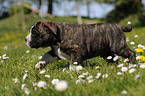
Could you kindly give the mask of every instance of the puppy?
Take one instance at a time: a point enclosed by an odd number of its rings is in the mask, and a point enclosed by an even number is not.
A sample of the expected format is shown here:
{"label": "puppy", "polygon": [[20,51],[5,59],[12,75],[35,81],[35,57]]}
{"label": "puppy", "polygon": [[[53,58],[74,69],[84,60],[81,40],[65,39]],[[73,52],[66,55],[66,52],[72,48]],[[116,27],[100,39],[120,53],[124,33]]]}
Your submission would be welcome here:
{"label": "puppy", "polygon": [[102,56],[105,60],[108,56],[110,56],[114,57],[114,53],[125,58],[129,58],[130,62],[135,63],[136,61],[135,52],[129,48],[126,42],[124,32],[130,32],[132,29],[131,22],[128,22],[128,27],[122,26],[115,24],[103,23],[84,25],[72,24],[65,22],[55,22],[49,21],[43,20],[45,21],[40,21],[36,23],[32,26],[30,30],[30,34],[26,37],[25,42],[26,40],[26,45],[31,48],[38,48],[42,47],[44,48],[50,46],[52,50],[46,53],[45,53],[40,61],[40,62],[35,65],[35,68],[42,68],[47,64],[53,61],[60,59],[69,60],[76,61],[80,64],[85,60],[91,58],[98,56]]}

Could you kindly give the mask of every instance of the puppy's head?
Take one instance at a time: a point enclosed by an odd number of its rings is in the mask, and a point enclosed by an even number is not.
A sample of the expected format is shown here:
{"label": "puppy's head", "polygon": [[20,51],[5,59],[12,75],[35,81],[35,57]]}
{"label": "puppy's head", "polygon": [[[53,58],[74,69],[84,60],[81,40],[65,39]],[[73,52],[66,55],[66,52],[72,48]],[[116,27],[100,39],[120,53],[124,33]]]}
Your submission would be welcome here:
{"label": "puppy's head", "polygon": [[57,42],[56,38],[57,32],[57,27],[55,23],[50,21],[41,21],[39,22],[38,22],[33,25],[32,26],[30,30],[30,34],[27,36],[26,37],[25,42],[26,40],[26,45],[31,48],[47,47],[53,45],[55,45]]}

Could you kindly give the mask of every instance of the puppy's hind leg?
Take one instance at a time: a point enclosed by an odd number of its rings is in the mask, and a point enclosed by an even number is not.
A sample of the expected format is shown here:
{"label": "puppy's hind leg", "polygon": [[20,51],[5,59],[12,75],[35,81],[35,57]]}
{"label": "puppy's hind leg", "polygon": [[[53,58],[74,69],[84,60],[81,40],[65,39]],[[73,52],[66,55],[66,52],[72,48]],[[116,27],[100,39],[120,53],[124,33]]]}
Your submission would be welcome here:
{"label": "puppy's hind leg", "polygon": [[35,69],[45,68],[43,67],[47,66],[45,65],[53,61],[55,61],[59,59],[57,55],[52,51],[52,50],[48,52],[43,55],[41,60],[35,65]]}

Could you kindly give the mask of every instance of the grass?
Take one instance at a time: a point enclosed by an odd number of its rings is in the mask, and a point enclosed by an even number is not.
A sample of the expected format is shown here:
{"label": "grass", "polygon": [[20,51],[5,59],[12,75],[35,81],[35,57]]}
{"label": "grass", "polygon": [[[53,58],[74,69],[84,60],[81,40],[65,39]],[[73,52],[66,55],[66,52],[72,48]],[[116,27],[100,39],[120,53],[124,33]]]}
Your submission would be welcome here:
{"label": "grass", "polygon": [[[35,18],[30,15],[26,15],[26,22],[27,28],[24,33],[21,29],[21,22],[18,22],[19,28],[15,28],[14,17],[11,17],[0,21],[0,56],[7,55],[4,57],[9,57],[9,59],[3,59],[1,56],[0,62],[1,60],[0,67],[0,96],[23,96],[27,95],[24,90],[21,89],[22,84],[26,84],[25,89],[28,88],[30,92],[29,95],[32,96],[121,96],[124,94],[120,93],[124,90],[127,91],[127,96],[137,96],[135,95],[144,96],[145,94],[144,92],[145,88],[145,69],[140,67],[140,63],[144,63],[144,61],[139,60],[136,65],[136,67],[130,67],[129,63],[124,63],[125,58],[121,58],[118,60],[118,64],[115,63],[112,65],[107,64],[107,62],[99,57],[94,58],[83,62],[84,64],[83,69],[77,72],[75,71],[70,71],[68,67],[69,67],[69,61],[61,60],[50,63],[46,67],[41,70],[35,70],[34,68],[35,64],[39,61],[39,57],[43,55],[46,52],[50,50],[50,48],[40,49],[30,49],[26,46],[24,41],[25,37],[28,33],[29,28],[30,29],[31,25],[40,20],[44,19],[53,21],[66,22],[77,23],[76,18],[74,17],[55,17],[54,19],[35,17]],[[144,45],[145,41],[144,36],[145,27],[138,28],[134,28],[131,33],[126,33],[126,37],[129,37],[128,45],[134,50],[137,48],[138,44]],[[51,81],[54,79],[64,80],[68,82],[68,86],[66,90],[60,92],[55,89],[55,85],[52,85]],[[76,84],[76,80],[79,80],[78,76],[84,74],[82,73],[88,72],[88,75],[82,80],[85,80],[85,83]],[[48,84],[46,89],[37,87],[36,84],[34,87],[33,83],[37,83],[40,81],[44,81]],[[121,64],[123,63],[125,68],[126,67],[129,69],[125,72],[121,72],[121,67],[116,67]],[[89,84],[86,78],[89,76],[93,76],[93,82]],[[137,70],[133,73],[129,73],[129,70],[133,68]],[[97,73],[102,73],[99,79],[95,78],[97,75]],[[135,81],[136,74],[140,74],[139,78]],[[43,70],[47,70],[43,75],[39,72]],[[18,80],[15,84],[12,78],[17,78]],[[117,75],[117,71],[123,73],[121,76]],[[107,78],[101,77],[105,74],[109,74]],[[135,45],[130,45],[131,41],[135,41]],[[23,76],[27,73],[27,76],[25,80],[23,80]],[[144,51],[143,53],[137,53],[137,55],[145,55]],[[50,75],[50,78],[46,78],[45,75]],[[83,19],[84,22],[90,19]],[[22,21],[19,17],[17,21]],[[27,49],[31,52],[26,53]],[[133,37],[138,34],[137,38]],[[64,67],[66,70],[63,71]],[[24,72],[27,70],[29,72]],[[97,19],[96,22],[99,22]]]}

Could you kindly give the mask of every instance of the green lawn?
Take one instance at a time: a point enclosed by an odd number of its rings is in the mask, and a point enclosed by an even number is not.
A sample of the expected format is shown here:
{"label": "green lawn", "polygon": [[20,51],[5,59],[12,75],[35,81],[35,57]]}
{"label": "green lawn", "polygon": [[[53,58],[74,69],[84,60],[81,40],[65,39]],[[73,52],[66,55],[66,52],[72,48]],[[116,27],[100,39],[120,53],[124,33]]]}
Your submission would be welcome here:
{"label": "green lawn", "polygon": [[[18,20],[19,28],[15,28],[14,16],[0,21],[0,57],[1,55],[0,64],[0,96],[26,96],[28,91],[30,96],[87,96],[121,96],[123,95],[122,91],[126,92],[127,96],[144,96],[145,94],[144,89],[145,91],[145,71],[144,58],[142,58],[138,61],[136,65],[130,65],[124,62],[125,58],[118,58],[118,64],[115,63],[112,65],[107,64],[107,62],[99,57],[88,60],[83,62],[84,64],[83,69],[79,71],[69,71],[69,61],[60,60],[53,62],[49,64],[44,68],[40,70],[36,70],[34,67],[37,62],[39,61],[39,57],[43,55],[46,52],[50,50],[50,48],[40,49],[31,49],[27,47],[24,40],[26,36],[29,32],[31,25],[40,20],[48,20],[62,22],[66,22],[77,23],[76,18],[74,17],[56,17],[52,19],[46,18],[32,17],[31,15],[27,15],[25,19],[26,19],[26,25],[27,29],[24,33],[21,29],[21,20],[19,17]],[[145,41],[144,36],[145,38],[145,26],[140,28],[134,28],[131,33],[126,33],[126,35],[129,39],[128,44],[133,50],[138,49],[138,44],[144,45]],[[56,90],[55,85],[50,82],[55,79],[59,79],[59,81],[64,80],[68,83],[67,89],[61,92]],[[45,81],[46,83],[45,87],[40,88],[34,83],[38,83],[40,81]],[[88,75],[85,75],[81,80],[77,77],[79,76],[88,71]],[[137,53],[137,56],[143,55],[145,56],[144,52],[140,53]],[[101,76],[97,78],[94,76],[97,76],[97,73],[101,73]],[[121,71],[122,68],[127,68],[128,69],[124,72]],[[27,74],[26,78],[23,81],[23,75]],[[42,70],[46,70],[43,74],[39,74]],[[93,19],[97,22],[102,22],[104,21]],[[21,88],[23,84],[26,84],[23,90]],[[135,45],[131,45],[130,42],[135,42]],[[117,67],[121,64],[124,64],[123,67]],[[50,75],[50,78],[45,77],[45,75]],[[76,84],[77,80],[82,82]],[[82,19],[86,21],[90,19]],[[120,71],[120,75],[116,74]],[[138,34],[138,37],[133,37]],[[90,79],[87,78],[90,76]]]}

